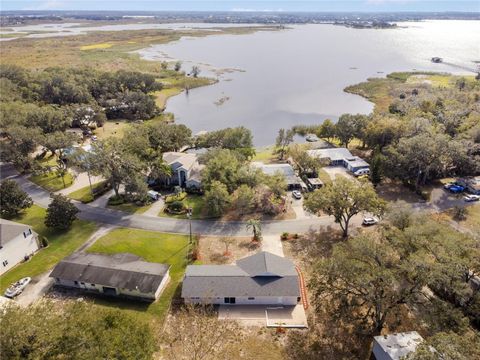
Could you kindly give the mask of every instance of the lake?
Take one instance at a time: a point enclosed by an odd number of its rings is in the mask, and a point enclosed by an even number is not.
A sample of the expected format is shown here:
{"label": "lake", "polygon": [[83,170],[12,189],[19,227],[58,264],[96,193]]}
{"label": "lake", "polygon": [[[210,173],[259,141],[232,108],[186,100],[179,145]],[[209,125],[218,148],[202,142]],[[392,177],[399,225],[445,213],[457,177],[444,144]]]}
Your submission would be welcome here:
{"label": "lake", "polygon": [[200,66],[203,75],[218,77],[219,82],[214,85],[195,89],[172,98],[168,101],[167,110],[175,114],[176,122],[186,124],[195,132],[243,125],[252,130],[256,146],[273,144],[279,128],[289,128],[297,124],[318,124],[328,117],[335,121],[342,113],[370,113],[374,105],[360,97],[342,92],[346,86],[364,81],[370,77],[381,77],[393,71],[425,70],[469,74],[464,69],[445,64],[434,64],[429,60],[434,56],[442,57],[447,62],[473,69],[480,58],[480,21],[426,21],[424,22],[400,23],[398,29],[356,29],[324,24],[290,26],[287,30],[260,32],[244,35],[217,35],[198,38],[187,37],[173,43],[152,46],[139,52],[143,58],[152,60],[181,59],[187,72],[194,64]]}

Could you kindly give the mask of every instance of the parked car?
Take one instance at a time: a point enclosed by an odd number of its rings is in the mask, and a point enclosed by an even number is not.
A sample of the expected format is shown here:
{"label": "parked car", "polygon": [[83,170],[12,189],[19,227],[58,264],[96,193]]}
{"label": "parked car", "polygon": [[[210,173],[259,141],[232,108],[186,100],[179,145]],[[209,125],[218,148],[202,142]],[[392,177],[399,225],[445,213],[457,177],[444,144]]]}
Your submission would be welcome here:
{"label": "parked car", "polygon": [[97,141],[98,139],[99,138],[95,135],[91,136],[91,138],[92,141]]}
{"label": "parked car", "polygon": [[27,285],[30,283],[31,279],[30,277],[25,277],[14,283],[8,287],[4,294],[6,296],[4,297],[13,298],[21,294]]}
{"label": "parked car", "polygon": [[462,186],[454,184],[452,184],[452,185],[448,187],[448,191],[449,191],[456,194],[461,193],[465,191],[465,188]]}
{"label": "parked car", "polygon": [[370,170],[367,168],[363,168],[365,169],[360,169],[354,172],[353,171],[353,175],[357,177],[365,175],[369,175],[370,174]]}
{"label": "parked car", "polygon": [[292,192],[292,196],[296,199],[298,200],[302,198],[302,194],[301,192],[297,190],[293,190]]}
{"label": "parked car", "polygon": [[472,195],[466,195],[464,198],[464,199],[466,202],[470,202],[479,201],[480,199],[480,195],[474,195],[470,194]]}
{"label": "parked car", "polygon": [[379,222],[378,218],[374,217],[365,217],[363,220],[362,224],[365,226],[369,226],[377,224]]}
{"label": "parked car", "polygon": [[158,192],[153,190],[149,190],[147,193],[148,196],[155,201],[156,201],[160,198],[161,194]]}

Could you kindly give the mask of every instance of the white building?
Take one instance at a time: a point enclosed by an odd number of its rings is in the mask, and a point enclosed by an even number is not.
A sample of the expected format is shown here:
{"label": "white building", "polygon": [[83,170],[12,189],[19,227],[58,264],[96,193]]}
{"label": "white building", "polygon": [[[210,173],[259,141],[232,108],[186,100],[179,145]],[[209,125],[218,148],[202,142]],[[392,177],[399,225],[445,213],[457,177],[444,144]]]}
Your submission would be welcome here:
{"label": "white building", "polygon": [[369,164],[359,157],[352,155],[347,148],[327,148],[325,149],[307,150],[307,154],[311,156],[320,160],[328,160],[331,166],[342,166],[346,168],[351,172],[355,172],[361,169],[369,169]]}
{"label": "white building", "polygon": [[57,264],[49,276],[55,279],[55,284],[60,286],[77,288],[112,296],[121,296],[138,298],[151,301],[155,300],[159,297],[169,280],[169,265],[147,262],[135,255],[126,253],[122,254],[108,255],[89,253],[74,253]]}
{"label": "white building", "polygon": [[237,304],[246,305],[296,305],[301,299],[298,274],[294,265],[290,260],[267,252],[261,252],[254,255],[238,260],[235,265],[188,265],[182,287],[182,297],[186,303],[219,304],[233,305]]}
{"label": "white building", "polygon": [[172,173],[171,177],[167,179],[167,185],[177,185],[183,188],[190,188],[201,189],[201,171],[204,167],[204,165],[199,164],[196,154],[191,153],[171,152],[167,152],[163,154],[163,160],[171,167]]}
{"label": "white building", "polygon": [[416,350],[417,346],[425,340],[415,331],[407,332],[384,335],[374,337],[373,353],[376,360],[399,360]]}
{"label": "white building", "polygon": [[0,260],[1,264],[0,271],[0,276],[19,263],[27,259],[40,249],[40,245],[37,234],[27,225],[22,224],[2,219],[0,219]]}

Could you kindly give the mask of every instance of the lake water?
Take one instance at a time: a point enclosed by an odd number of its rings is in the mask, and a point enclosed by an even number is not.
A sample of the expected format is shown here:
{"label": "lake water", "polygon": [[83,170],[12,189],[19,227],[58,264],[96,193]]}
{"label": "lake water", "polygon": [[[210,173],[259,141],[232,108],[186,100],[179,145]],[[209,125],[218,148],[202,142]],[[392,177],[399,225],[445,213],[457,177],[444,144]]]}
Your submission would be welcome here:
{"label": "lake water", "polygon": [[[342,92],[346,86],[364,81],[370,77],[381,77],[393,71],[427,70],[460,73],[469,73],[459,68],[445,64],[435,64],[430,61],[431,57],[438,56],[451,63],[473,69],[480,58],[480,21],[427,21],[412,23],[401,23],[402,28],[383,30],[354,29],[331,25],[299,25],[280,31],[259,32],[245,35],[218,35],[199,38],[183,38],[179,41],[163,45],[156,45],[139,51],[143,57],[150,60],[179,59],[183,61],[184,69],[189,70],[193,64],[200,64],[203,75],[217,76],[219,80],[217,84],[192,90],[187,94],[183,93],[168,100],[167,111],[174,112],[177,123],[186,123],[194,132],[243,125],[253,130],[255,145],[265,145],[273,143],[279,128],[288,128],[297,124],[319,124],[326,118],[336,119],[343,113],[370,113],[373,107],[371,103],[360,97]],[[229,69],[221,73],[217,69]]]}

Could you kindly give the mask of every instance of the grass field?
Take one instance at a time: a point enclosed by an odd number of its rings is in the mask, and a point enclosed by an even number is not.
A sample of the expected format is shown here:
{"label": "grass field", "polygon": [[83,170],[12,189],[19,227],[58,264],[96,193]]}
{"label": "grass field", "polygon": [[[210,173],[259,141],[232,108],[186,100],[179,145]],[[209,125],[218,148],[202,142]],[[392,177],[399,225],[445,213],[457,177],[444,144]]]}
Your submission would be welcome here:
{"label": "grass field", "polygon": [[108,254],[125,253],[131,253],[141,257],[150,262],[156,262],[170,265],[170,282],[165,289],[159,300],[150,304],[145,304],[137,302],[129,301],[105,299],[97,299],[96,303],[101,305],[119,307],[134,311],[141,312],[150,317],[154,316],[162,319],[167,313],[173,297],[178,290],[186,265],[186,258],[188,251],[188,236],[122,228],[114,230],[98,240],[88,251]]}
{"label": "grass field", "polygon": [[[64,179],[58,175],[56,171],[55,171],[40,175],[33,175],[28,179],[31,181],[49,191],[54,192],[62,189],[67,188],[72,185],[73,181],[72,175],[68,172],[64,177]],[[65,186],[63,185],[65,181]]]}
{"label": "grass field", "polygon": [[96,225],[91,222],[77,220],[68,231],[54,230],[45,226],[44,221],[46,210],[35,205],[18,216],[10,220],[30,225],[39,235],[47,238],[49,242],[49,246],[41,250],[28,261],[13,268],[5,274],[0,277],[0,290],[1,294],[11,283],[29,275],[31,277],[41,274],[51,268],[63,258],[70,254],[88,240],[96,229]]}
{"label": "grass field", "polygon": [[251,161],[259,161],[267,164],[276,161],[278,158],[276,154],[274,154],[275,148],[274,144],[266,147],[257,148],[254,156]]}
{"label": "grass field", "polygon": [[[80,201],[83,203],[88,203],[93,201],[94,197],[92,196],[90,186],[85,187],[68,194],[67,196],[72,199]],[[105,180],[95,184],[92,184],[93,191],[95,192],[95,190],[101,187],[105,184]],[[101,196],[101,194],[100,193],[99,195],[95,197]]]}
{"label": "grass field", "polygon": [[[205,200],[203,196],[199,195],[188,194],[186,198],[182,201],[187,208],[192,208],[192,219],[202,219],[206,218],[203,211],[205,206]],[[171,217],[181,219],[187,219],[187,214],[175,215],[166,213],[163,210],[159,212],[158,216],[163,217]]]}
{"label": "grass field", "polygon": [[98,43],[100,44],[85,45],[80,47],[80,50],[84,50],[82,51],[88,50],[105,49],[109,48],[113,46],[113,44],[109,43]]}
{"label": "grass field", "polygon": [[108,208],[112,209],[126,212],[132,214],[141,214],[148,210],[150,208],[151,204],[146,205],[142,206],[138,206],[132,203],[123,203],[125,204],[113,205],[107,205]]}

